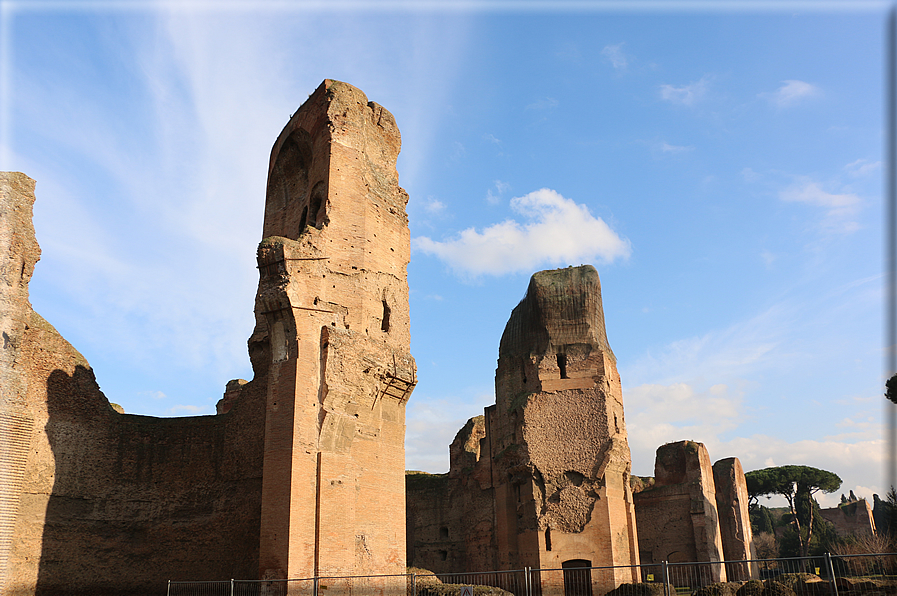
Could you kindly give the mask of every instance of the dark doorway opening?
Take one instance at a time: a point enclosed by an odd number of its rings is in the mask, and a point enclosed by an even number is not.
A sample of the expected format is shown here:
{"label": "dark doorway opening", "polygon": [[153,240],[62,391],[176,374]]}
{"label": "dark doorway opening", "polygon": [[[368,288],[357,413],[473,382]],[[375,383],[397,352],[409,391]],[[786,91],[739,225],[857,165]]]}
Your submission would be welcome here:
{"label": "dark doorway opening", "polygon": [[564,592],[565,596],[592,596],[591,571],[591,562],[587,560],[576,559],[566,561],[562,563],[564,582]]}

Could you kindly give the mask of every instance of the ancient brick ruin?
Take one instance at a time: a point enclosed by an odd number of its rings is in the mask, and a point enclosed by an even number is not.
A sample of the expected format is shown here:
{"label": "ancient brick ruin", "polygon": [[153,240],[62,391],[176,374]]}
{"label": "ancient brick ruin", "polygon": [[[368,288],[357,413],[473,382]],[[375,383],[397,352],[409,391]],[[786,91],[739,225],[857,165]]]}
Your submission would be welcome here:
{"label": "ancient brick ruin", "polygon": [[[598,274],[592,266],[538,272],[532,277],[526,296],[512,313],[501,339],[496,377],[496,403],[461,429],[450,447],[451,469],[448,475],[408,474],[408,563],[436,571],[578,567],[638,564],[638,545],[629,476],[630,456],[624,419],[620,380],[606,335]],[[638,571],[627,568],[615,570],[614,583],[637,581]]]}
{"label": "ancient brick ruin", "polygon": [[[31,223],[35,182],[23,174],[5,173],[0,178],[0,299],[3,342],[0,383],[0,588],[3,595],[58,594],[120,595],[162,593],[166,579],[295,578],[332,575],[401,574],[407,562],[438,572],[561,567],[564,585],[572,568],[689,560],[708,561],[708,582],[727,579],[719,561],[749,557],[751,541],[744,476],[737,458],[713,465],[701,443],[683,442],[659,448],[653,488],[632,477],[620,379],[606,335],[599,277],[591,265],[534,274],[523,301],[513,310],[500,341],[495,404],[467,423],[452,441],[448,474],[404,474],[404,409],[417,380],[410,346],[407,271],[410,251],[405,192],[399,187],[396,163],[401,141],[393,116],[351,85],[327,80],[298,109],[276,141],[269,164],[254,330],[248,344],[254,379],[228,381],[215,416],[161,419],[120,413],[105,399],[85,358],[30,307],[27,285],[40,254]],[[611,573],[610,585],[639,581],[639,570],[622,566]],[[729,579],[747,579],[752,570],[731,567]]]}
{"label": "ancient brick ruin", "polygon": [[327,574],[403,573],[404,569],[404,409],[416,381],[410,345],[406,270],[410,252],[405,193],[399,186],[395,166],[401,140],[392,115],[351,85],[326,80],[293,116],[275,144],[270,161],[263,238],[257,253],[260,279],[255,309],[256,326],[249,343],[254,380],[229,382],[217,416],[164,419],[118,413],[101,392],[85,359],[29,306],[27,284],[40,253],[30,223],[34,181],[22,174],[4,174],[0,181],[3,331],[0,409],[0,568],[3,594],[164,594],[166,579],[293,578]]}
{"label": "ancient brick ruin", "polygon": [[857,499],[851,490],[851,500],[836,507],[820,509],[820,513],[822,517],[833,525],[836,532],[841,536],[869,536],[877,533],[876,524],[873,513],[873,508],[866,499]]}
{"label": "ancient brick ruin", "polygon": [[655,476],[646,483],[642,481],[634,496],[639,536],[639,550],[642,563],[679,562],[710,562],[699,570],[707,583],[750,579],[757,573],[746,565],[728,565],[728,571],[721,561],[738,561],[752,558],[752,536],[748,513],[748,495],[743,471],[737,458],[724,459],[711,466],[708,451],[701,442],[681,441],[664,445],[657,449],[655,464]]}

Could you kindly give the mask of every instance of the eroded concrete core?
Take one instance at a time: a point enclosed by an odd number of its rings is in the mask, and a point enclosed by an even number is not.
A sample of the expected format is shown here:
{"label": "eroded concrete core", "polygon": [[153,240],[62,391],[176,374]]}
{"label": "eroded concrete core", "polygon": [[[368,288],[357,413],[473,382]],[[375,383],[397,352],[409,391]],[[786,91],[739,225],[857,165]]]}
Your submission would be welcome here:
{"label": "eroded concrete core", "polygon": [[[525,297],[513,311],[501,339],[496,380],[496,404],[485,409],[485,416],[472,419],[458,434],[450,447],[451,469],[447,477],[413,474],[408,477],[409,521],[408,553],[413,565],[439,571],[534,567],[559,568],[564,564],[582,566],[629,565],[638,563],[636,529],[629,481],[630,461],[619,375],[606,336],[598,273],[591,265],[537,273],[532,277]],[[635,581],[632,570],[618,570],[616,581]]]}

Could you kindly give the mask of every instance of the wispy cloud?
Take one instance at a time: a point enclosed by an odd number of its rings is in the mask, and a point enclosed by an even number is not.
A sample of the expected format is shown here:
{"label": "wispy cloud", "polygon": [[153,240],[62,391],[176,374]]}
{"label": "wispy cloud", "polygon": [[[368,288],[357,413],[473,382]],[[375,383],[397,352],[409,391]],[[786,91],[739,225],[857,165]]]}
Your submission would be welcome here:
{"label": "wispy cloud", "polygon": [[844,168],[851,177],[865,177],[880,169],[881,165],[880,161],[871,162],[865,159],[859,159],[846,165]]}
{"label": "wispy cloud", "polygon": [[761,175],[749,167],[742,168],[741,175],[745,182],[755,182],[761,179]]}
{"label": "wispy cloud", "polygon": [[559,104],[559,100],[549,97],[545,97],[547,98],[540,99],[526,106],[526,110],[544,110],[556,108]]}
{"label": "wispy cloud", "polygon": [[610,62],[613,68],[617,70],[625,70],[628,66],[629,60],[622,50],[623,43],[622,42],[618,44],[605,46],[602,50],[601,53],[605,60]]}
{"label": "wispy cloud", "polygon": [[495,180],[493,184],[493,188],[488,189],[486,199],[487,202],[492,205],[496,205],[500,203],[504,194],[511,189],[511,185],[500,180]]}
{"label": "wispy cloud", "polygon": [[831,193],[824,190],[819,183],[808,179],[804,179],[780,191],[779,198],[786,202],[797,202],[823,208],[826,212],[820,223],[821,229],[828,232],[843,233],[850,233],[856,231],[860,228],[859,223],[855,221],[854,217],[861,203],[861,199],[854,193]]}
{"label": "wispy cloud", "polygon": [[698,81],[678,87],[673,85],[666,84],[660,85],[660,94],[662,99],[678,105],[692,106],[697,102],[704,98],[709,88],[710,77],[706,75]]}
{"label": "wispy cloud", "polygon": [[534,270],[545,265],[579,264],[593,260],[610,261],[620,258],[627,258],[631,252],[630,243],[616,234],[601,218],[593,216],[587,206],[575,202],[550,189],[542,189],[512,200],[509,205],[527,222],[522,224],[510,219],[486,228],[481,232],[473,228],[466,229],[452,240],[436,241],[424,236],[413,239],[414,248],[426,254],[434,255],[445,262],[459,274],[474,276],[485,274],[495,275]]}
{"label": "wispy cloud", "polygon": [[817,96],[821,93],[820,89],[815,85],[805,82],[797,80],[784,80],[782,86],[773,92],[768,92],[760,93],[759,97],[764,98],[774,105],[781,108],[793,106],[809,98]]}
{"label": "wispy cloud", "polygon": [[813,205],[835,209],[847,207],[855,205],[860,201],[859,197],[854,194],[847,193],[837,194],[827,192],[822,189],[819,184],[815,182],[805,181],[805,182],[795,185],[781,191],[779,197],[785,201],[807,203]]}
{"label": "wispy cloud", "polygon": [[427,213],[431,215],[439,215],[445,212],[446,206],[444,203],[433,197],[428,197],[424,204],[424,208]]}
{"label": "wispy cloud", "polygon": [[669,144],[665,142],[662,142],[657,145],[658,150],[663,153],[675,154],[679,154],[695,150],[693,146],[682,146]]}

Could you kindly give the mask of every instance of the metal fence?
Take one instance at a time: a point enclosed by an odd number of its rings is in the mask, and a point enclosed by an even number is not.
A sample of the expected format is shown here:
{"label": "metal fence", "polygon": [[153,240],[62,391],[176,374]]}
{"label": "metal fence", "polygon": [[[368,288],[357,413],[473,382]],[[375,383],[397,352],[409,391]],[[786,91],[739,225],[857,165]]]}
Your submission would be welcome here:
{"label": "metal fence", "polygon": [[[281,580],[168,581],[167,596],[461,596],[463,586],[472,586],[473,596],[735,596],[735,588],[741,588],[736,596],[761,596],[761,590],[766,594],[805,596],[897,596],[897,553],[853,555],[825,555],[815,557],[708,562],[669,562],[628,566],[591,567],[567,565],[553,569],[524,568],[520,570],[454,573],[354,576],[336,576]],[[729,587],[714,586],[729,581]],[[746,585],[751,579],[758,583]]]}

